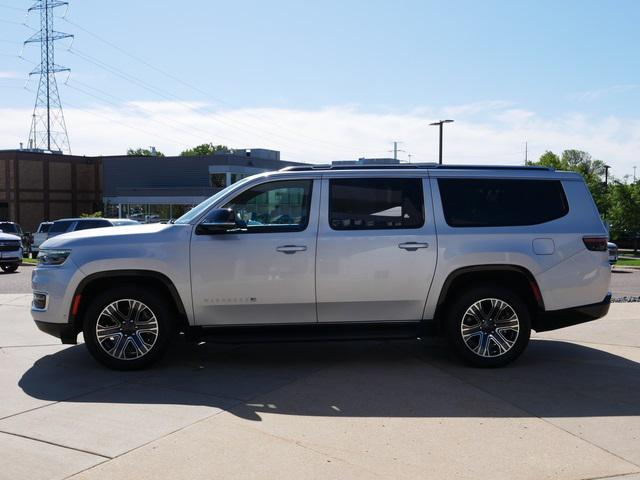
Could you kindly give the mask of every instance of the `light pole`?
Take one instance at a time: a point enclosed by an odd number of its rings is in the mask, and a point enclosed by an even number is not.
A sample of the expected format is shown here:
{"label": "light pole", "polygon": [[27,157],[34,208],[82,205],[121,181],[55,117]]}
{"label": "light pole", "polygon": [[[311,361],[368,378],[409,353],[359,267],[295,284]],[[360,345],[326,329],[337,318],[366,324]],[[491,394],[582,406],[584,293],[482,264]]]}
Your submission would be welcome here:
{"label": "light pole", "polygon": [[448,123],[453,123],[454,121],[455,120],[448,119],[446,120],[440,120],[440,121],[429,124],[430,126],[434,126],[438,125],[439,127],[439,164],[443,164],[442,152],[443,154],[443,124]]}

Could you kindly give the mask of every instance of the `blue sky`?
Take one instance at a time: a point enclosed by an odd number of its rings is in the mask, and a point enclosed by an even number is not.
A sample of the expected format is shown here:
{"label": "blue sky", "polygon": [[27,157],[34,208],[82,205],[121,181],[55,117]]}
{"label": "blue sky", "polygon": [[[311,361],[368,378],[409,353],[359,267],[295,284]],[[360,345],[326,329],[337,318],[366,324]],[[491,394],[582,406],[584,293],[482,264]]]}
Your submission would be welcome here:
{"label": "blue sky", "polygon": [[[283,156],[322,161],[362,154],[381,157],[395,138],[418,159],[433,160],[435,134],[419,123],[454,114],[457,123],[448,127],[447,146],[458,162],[515,163],[528,140],[533,156],[547,149],[582,148],[616,165],[622,176],[632,165],[640,143],[640,69],[636,45],[640,44],[640,2],[634,1],[337,1],[310,2],[290,1],[201,1],[167,2],[72,0],[66,19],[56,21],[56,29],[76,34],[71,52],[61,43],[56,54],[59,62],[73,69],[66,86],[64,73],[59,78],[62,101],[67,105],[71,142],[77,153],[118,153],[135,141],[173,152],[210,135],[216,143],[246,142],[240,146],[269,146],[283,149]],[[0,108],[17,117],[4,129],[0,128],[0,148],[14,146],[18,124],[26,131],[35,93],[21,89],[31,64],[16,57],[30,30],[19,23],[37,26],[36,14],[25,17],[28,0],[0,0],[0,89]],[[145,125],[160,138],[137,131],[138,136],[123,138],[116,124]],[[88,111],[102,115],[104,126],[96,123],[92,134],[79,114]],[[97,35],[147,62],[148,66],[131,58],[87,32]],[[179,116],[182,130],[163,130],[162,123],[170,124]],[[37,49],[32,45],[23,56],[37,62]],[[131,75],[146,82],[143,89],[138,80],[125,80],[117,75]],[[200,134],[186,135],[192,122]],[[331,150],[322,152],[322,142],[332,142]],[[96,62],[103,62],[111,71],[97,67]],[[158,72],[169,72],[185,83]],[[486,134],[495,139],[488,148]],[[96,134],[94,143],[83,141]],[[24,109],[28,118],[17,118]]]}

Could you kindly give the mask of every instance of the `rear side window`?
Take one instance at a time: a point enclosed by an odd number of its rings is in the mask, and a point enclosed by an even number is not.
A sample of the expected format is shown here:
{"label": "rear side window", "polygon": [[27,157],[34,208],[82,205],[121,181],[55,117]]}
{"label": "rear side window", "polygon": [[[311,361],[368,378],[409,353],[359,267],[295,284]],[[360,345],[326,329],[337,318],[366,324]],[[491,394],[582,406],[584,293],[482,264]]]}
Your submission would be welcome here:
{"label": "rear side window", "polygon": [[76,231],[88,229],[108,227],[112,226],[111,223],[105,220],[88,220],[84,221],[78,221],[77,225],[75,229]]}
{"label": "rear side window", "polygon": [[420,228],[424,223],[424,207],[422,178],[344,178],[344,179],[330,179],[329,208],[329,222],[332,229],[337,230],[401,229]]}
{"label": "rear side window", "polygon": [[451,227],[484,227],[532,225],[539,224],[563,217],[569,212],[567,200],[561,182],[552,180],[486,179],[438,179],[438,183],[446,222]]}

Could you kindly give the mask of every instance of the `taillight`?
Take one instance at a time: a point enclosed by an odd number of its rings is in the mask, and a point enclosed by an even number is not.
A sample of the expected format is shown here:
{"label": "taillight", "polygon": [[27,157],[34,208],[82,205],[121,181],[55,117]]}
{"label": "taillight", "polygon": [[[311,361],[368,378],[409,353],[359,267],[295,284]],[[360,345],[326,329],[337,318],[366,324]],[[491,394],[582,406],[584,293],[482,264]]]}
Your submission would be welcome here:
{"label": "taillight", "polygon": [[587,249],[591,251],[607,251],[608,240],[607,237],[583,237],[583,241]]}

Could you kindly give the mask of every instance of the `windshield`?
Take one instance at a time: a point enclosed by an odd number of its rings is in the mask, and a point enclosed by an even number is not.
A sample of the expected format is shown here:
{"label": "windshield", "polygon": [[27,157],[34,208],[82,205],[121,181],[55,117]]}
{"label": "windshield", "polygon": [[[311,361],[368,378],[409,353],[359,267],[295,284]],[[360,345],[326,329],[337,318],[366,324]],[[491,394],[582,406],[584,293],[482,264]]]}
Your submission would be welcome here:
{"label": "windshield", "polygon": [[241,180],[218,192],[201,203],[173,222],[176,224],[186,224],[190,223],[205,212],[220,198],[251,180],[254,177],[248,177]]}
{"label": "windshield", "polygon": [[73,220],[68,220],[64,221],[58,221],[54,222],[52,226],[50,228],[48,233],[51,234],[57,234],[66,232],[67,230],[74,222]]}
{"label": "windshield", "polygon": [[16,225],[11,223],[0,223],[0,230],[5,233],[18,233],[18,231]]}

